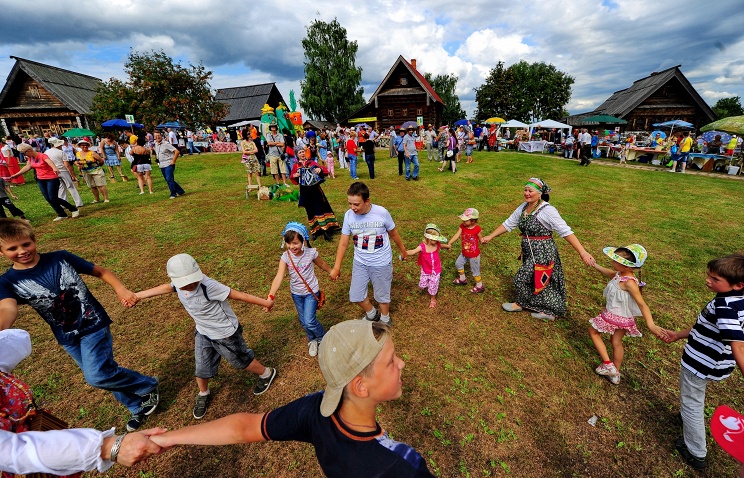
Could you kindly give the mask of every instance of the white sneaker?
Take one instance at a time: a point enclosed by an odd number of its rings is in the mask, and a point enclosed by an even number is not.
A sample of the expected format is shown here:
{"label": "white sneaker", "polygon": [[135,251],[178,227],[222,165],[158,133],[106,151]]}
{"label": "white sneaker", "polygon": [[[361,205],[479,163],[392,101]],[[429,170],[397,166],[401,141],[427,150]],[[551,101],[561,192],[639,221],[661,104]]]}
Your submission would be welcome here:
{"label": "white sneaker", "polygon": [[60,216],[59,216],[54,219],[53,218],[53,222],[61,221],[62,220],[67,219],[67,216],[62,217]]}
{"label": "white sneaker", "polygon": [[313,341],[308,342],[309,352],[309,357],[313,357],[317,356],[318,350],[318,342],[315,340],[311,340]]}
{"label": "white sneaker", "polygon": [[606,376],[618,376],[619,378],[619,373],[613,363],[607,364],[602,363],[595,369],[595,373],[599,375]]}
{"label": "white sneaker", "polygon": [[109,203],[110,202],[109,199],[107,199],[103,201],[105,203]]}
{"label": "white sneaker", "polygon": [[669,169],[671,170],[666,171],[669,172],[674,173],[677,171],[675,170]]}
{"label": "white sneaker", "polygon": [[144,193],[144,191],[142,191],[138,194],[143,195]]}
{"label": "white sneaker", "polygon": [[99,202],[98,200],[94,200],[89,204],[95,204]]}
{"label": "white sneaker", "polygon": [[71,215],[72,215],[73,218],[79,217],[80,213],[77,209],[76,211],[73,211]]}

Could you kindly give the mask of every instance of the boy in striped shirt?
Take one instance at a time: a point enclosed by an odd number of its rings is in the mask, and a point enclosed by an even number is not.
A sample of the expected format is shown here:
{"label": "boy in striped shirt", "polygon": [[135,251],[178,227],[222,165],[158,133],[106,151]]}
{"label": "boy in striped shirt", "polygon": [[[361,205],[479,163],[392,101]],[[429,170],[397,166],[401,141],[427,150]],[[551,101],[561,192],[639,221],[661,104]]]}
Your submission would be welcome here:
{"label": "boy in striped shirt", "polygon": [[674,332],[667,331],[671,342],[684,338],[688,339],[682,356],[680,378],[680,409],[683,426],[683,436],[674,443],[680,455],[695,469],[705,469],[705,458],[707,453],[704,414],[706,388],[708,381],[720,381],[730,376],[736,366],[744,373],[744,253],[737,253],[710,261],[707,266],[706,286],[717,294],[700,313],[695,324],[689,329]]}

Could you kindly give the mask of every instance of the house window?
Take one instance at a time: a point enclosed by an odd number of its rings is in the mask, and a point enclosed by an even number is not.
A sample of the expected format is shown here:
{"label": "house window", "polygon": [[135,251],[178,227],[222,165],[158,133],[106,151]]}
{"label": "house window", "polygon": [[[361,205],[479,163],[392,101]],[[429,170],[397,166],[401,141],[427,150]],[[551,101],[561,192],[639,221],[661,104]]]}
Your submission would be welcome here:
{"label": "house window", "polygon": [[408,79],[405,77],[401,77],[400,80],[400,85],[403,86],[407,86],[408,84]]}
{"label": "house window", "polygon": [[417,116],[421,116],[423,115],[423,111],[422,108],[417,108],[416,112]]}
{"label": "house window", "polygon": [[403,117],[407,117],[408,115],[408,110],[405,108],[401,110],[401,113]]}
{"label": "house window", "polygon": [[40,92],[38,87],[36,86],[31,86],[29,89],[29,91],[32,97],[39,98],[41,98]]}

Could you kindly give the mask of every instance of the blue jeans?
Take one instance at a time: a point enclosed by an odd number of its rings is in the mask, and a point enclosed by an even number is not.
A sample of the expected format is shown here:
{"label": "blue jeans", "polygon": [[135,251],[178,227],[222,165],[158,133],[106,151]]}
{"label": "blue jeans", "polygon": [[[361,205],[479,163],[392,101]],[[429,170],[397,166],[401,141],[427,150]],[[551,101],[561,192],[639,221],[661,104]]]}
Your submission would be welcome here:
{"label": "blue jeans", "polygon": [[178,183],[174,180],[175,165],[170,165],[164,168],[161,168],[161,172],[167,184],[170,191],[170,196],[174,197],[177,195],[183,195],[185,192]]}
{"label": "blue jeans", "polygon": [[374,168],[375,156],[374,154],[365,154],[365,161],[367,164],[369,172],[370,178],[370,179],[374,179],[375,177],[375,172]]}
{"label": "blue jeans", "polygon": [[[419,166],[418,157],[416,153],[405,158],[406,178],[414,177],[414,179],[418,178],[419,172]],[[411,175],[411,162],[414,166],[413,168],[413,172]]]}
{"label": "blue jeans", "polygon": [[87,383],[96,388],[113,392],[115,398],[134,414],[140,411],[142,402],[148,398],[148,394],[156,388],[158,384],[156,379],[119,366],[113,358],[112,337],[108,326],[94,333],[81,337],[79,343],[72,345],[63,345],[68,354],[72,357],[83,372]]}
{"label": "blue jeans", "polygon": [[61,198],[59,198],[58,193],[60,182],[59,178],[52,179],[37,179],[37,183],[44,199],[50,204],[59,217],[67,217],[67,214],[64,209],[65,208],[71,211],[77,211],[77,208]]}
{"label": "blue jeans", "polygon": [[305,331],[309,341],[317,340],[321,340],[325,334],[325,330],[321,324],[317,321],[316,316],[317,306],[318,302],[313,294],[301,295],[292,294],[293,299],[298,313],[300,323]]}
{"label": "blue jeans", "polygon": [[350,175],[351,179],[356,179],[357,177],[357,155],[347,154],[347,160],[349,165]]}
{"label": "blue jeans", "polygon": [[187,143],[188,151],[189,149],[190,154],[194,154],[194,152],[200,154],[200,152],[197,147],[196,149],[193,140],[189,140]]}

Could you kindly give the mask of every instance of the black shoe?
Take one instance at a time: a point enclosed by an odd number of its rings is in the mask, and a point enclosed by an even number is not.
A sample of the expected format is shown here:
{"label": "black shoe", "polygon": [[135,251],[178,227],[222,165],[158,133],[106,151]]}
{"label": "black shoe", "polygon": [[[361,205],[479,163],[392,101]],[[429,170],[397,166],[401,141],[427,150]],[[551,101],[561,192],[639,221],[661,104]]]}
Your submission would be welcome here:
{"label": "black shoe", "polygon": [[413,178],[414,181],[418,181],[419,178],[417,177],[413,177]]}
{"label": "black shoe", "polygon": [[682,458],[684,458],[688,465],[697,470],[704,470],[706,467],[706,463],[705,458],[700,458],[696,457],[690,453],[684,441],[684,438],[678,438],[675,442],[675,447],[678,452]]}
{"label": "black shoe", "polygon": [[370,319],[365,311],[364,315],[359,319],[362,320],[366,320],[374,322],[379,321],[381,316],[381,312],[378,308],[377,310],[374,317]]}
{"label": "black shoe", "polygon": [[193,410],[193,417],[196,419],[200,419],[204,417],[209,403],[211,399],[211,394],[203,396],[201,395],[197,395],[196,402],[195,406]]}
{"label": "black shoe", "polygon": [[409,177],[404,178],[407,180],[405,181],[410,181],[411,178]]}
{"label": "black shoe", "polygon": [[254,389],[254,395],[260,395],[264,393],[268,390],[276,376],[277,372],[275,368],[270,368],[271,372],[271,376],[265,379],[259,377],[258,382]]}
{"label": "black shoe", "polygon": [[146,416],[152,414],[158,406],[159,402],[159,383],[154,390],[149,393],[146,399],[142,402],[140,406],[141,408],[139,413]]}
{"label": "black shoe", "polygon": [[325,240],[329,242],[333,240],[332,235],[329,231],[324,231],[323,235]]}
{"label": "black shoe", "polygon": [[133,414],[127,423],[126,428],[127,432],[133,432],[137,430],[141,425],[145,418],[145,415],[142,413],[136,413],[138,414]]}

